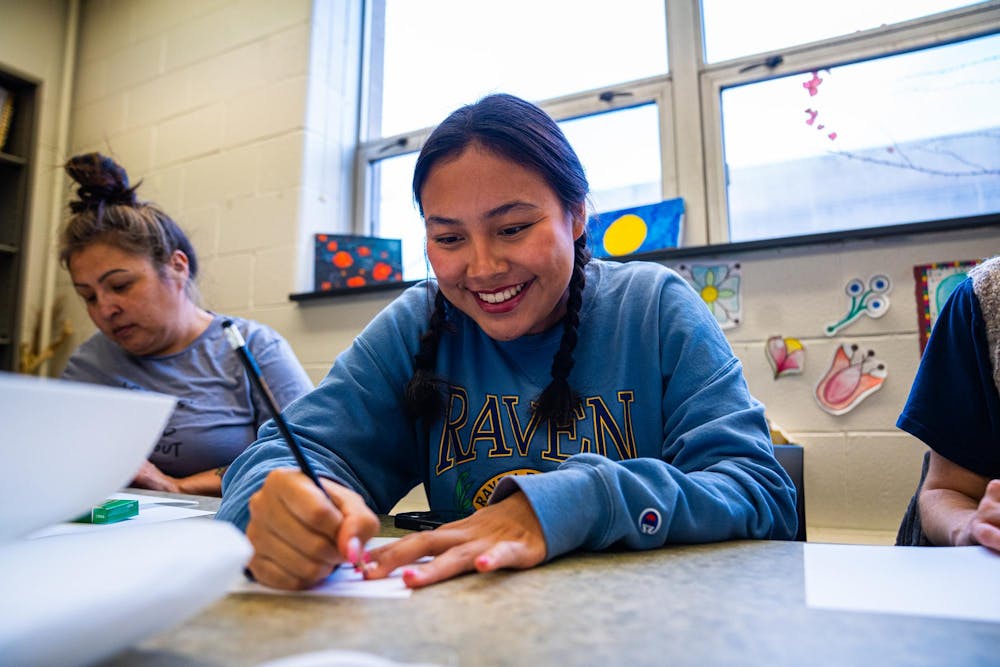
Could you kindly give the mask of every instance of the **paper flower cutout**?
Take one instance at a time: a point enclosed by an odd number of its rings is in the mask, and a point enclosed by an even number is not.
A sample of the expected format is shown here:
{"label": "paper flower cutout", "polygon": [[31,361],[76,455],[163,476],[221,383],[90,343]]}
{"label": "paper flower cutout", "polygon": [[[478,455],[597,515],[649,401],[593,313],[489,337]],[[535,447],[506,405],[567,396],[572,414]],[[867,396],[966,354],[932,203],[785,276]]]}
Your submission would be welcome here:
{"label": "paper flower cutout", "polygon": [[771,366],[775,379],[786,375],[801,374],[803,370],[805,358],[805,349],[801,341],[795,338],[784,338],[780,336],[769,337],[765,350],[768,361]]}
{"label": "paper flower cutout", "polygon": [[741,297],[740,288],[741,282],[740,263],[734,262],[729,264],[713,265],[681,265],[676,269],[698,293],[723,329],[732,328],[741,322]]}
{"label": "paper flower cutout", "polygon": [[866,290],[864,282],[860,279],[856,278],[848,282],[845,288],[846,295],[851,298],[851,303],[848,313],[840,321],[826,326],[825,331],[826,335],[833,336],[841,329],[847,326],[863,315],[875,318],[881,317],[888,311],[890,304],[887,294],[892,289],[892,282],[886,274],[877,274],[870,279]]}
{"label": "paper flower cutout", "polygon": [[829,369],[816,386],[814,396],[821,408],[832,415],[841,415],[850,411],[871,394],[880,389],[887,376],[887,370],[885,364],[875,359],[873,349],[861,354],[858,345],[846,343],[837,348]]}

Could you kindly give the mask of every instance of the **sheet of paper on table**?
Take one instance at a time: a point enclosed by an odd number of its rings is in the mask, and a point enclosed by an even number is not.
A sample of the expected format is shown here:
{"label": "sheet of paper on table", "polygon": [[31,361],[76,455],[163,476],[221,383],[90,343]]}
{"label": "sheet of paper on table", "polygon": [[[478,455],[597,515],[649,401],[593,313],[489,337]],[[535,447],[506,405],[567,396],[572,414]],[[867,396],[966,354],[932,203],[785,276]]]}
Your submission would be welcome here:
{"label": "sheet of paper on table", "polygon": [[[230,593],[256,593],[278,595],[294,595],[373,598],[409,598],[413,591],[404,584],[402,577],[402,568],[397,568],[388,578],[367,580],[349,564],[343,564],[332,573],[325,581],[311,589],[300,591],[288,591],[271,588],[258,583],[245,580],[238,582],[230,588]],[[366,549],[372,549],[396,540],[397,538],[374,537],[366,545]]]}
{"label": "sheet of paper on table", "polygon": [[1000,555],[983,547],[905,547],[806,543],[804,547],[805,594],[807,606],[846,611],[888,613],[984,621],[1000,623]]}
{"label": "sheet of paper on table", "polygon": [[438,667],[438,665],[429,663],[399,662],[393,659],[382,657],[371,653],[333,649],[322,651],[305,653],[288,656],[257,666],[260,667]]}
{"label": "sheet of paper on table", "polygon": [[194,509],[188,505],[196,505],[197,501],[118,492],[108,496],[107,500],[116,499],[139,500],[139,514],[121,522],[105,524],[96,524],[65,522],[46,527],[27,535],[24,539],[36,539],[61,535],[85,533],[95,533],[146,524],[211,515],[212,511]]}

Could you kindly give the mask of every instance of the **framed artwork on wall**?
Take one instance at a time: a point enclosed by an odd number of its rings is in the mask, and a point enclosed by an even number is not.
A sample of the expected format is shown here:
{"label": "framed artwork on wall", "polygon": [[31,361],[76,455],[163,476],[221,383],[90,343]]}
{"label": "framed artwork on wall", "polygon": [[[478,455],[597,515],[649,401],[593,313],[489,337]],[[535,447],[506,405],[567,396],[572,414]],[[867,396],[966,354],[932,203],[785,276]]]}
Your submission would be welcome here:
{"label": "framed artwork on wall", "polygon": [[588,244],[593,256],[600,258],[614,257],[676,248],[680,237],[684,208],[683,198],[674,198],[653,204],[600,213],[590,217],[587,224]]}
{"label": "framed artwork on wall", "polygon": [[952,292],[967,276],[968,271],[982,260],[966,260],[918,265],[913,268],[915,283],[915,296],[917,312],[920,349],[922,354],[940,310]]}
{"label": "framed artwork on wall", "polygon": [[362,287],[380,283],[400,282],[402,278],[402,255],[401,240],[353,235],[329,234],[315,234],[314,282],[316,291],[328,291],[338,289]]}

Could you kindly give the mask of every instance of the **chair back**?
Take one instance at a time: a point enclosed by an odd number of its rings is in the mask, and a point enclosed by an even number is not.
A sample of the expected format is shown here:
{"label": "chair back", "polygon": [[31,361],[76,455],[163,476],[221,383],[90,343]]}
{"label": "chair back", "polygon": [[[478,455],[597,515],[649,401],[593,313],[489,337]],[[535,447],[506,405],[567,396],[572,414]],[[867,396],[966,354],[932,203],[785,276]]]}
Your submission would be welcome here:
{"label": "chair back", "polygon": [[928,449],[924,454],[920,476],[914,493],[910,500],[899,527],[895,543],[896,546],[930,546],[931,544],[922,529],[918,503],[919,495],[927,475],[929,466],[930,450]]}
{"label": "chair back", "polygon": [[798,520],[798,528],[795,540],[806,542],[806,522],[804,476],[804,453],[802,445],[792,444],[773,444],[775,457],[792,479],[797,493],[796,505]]}

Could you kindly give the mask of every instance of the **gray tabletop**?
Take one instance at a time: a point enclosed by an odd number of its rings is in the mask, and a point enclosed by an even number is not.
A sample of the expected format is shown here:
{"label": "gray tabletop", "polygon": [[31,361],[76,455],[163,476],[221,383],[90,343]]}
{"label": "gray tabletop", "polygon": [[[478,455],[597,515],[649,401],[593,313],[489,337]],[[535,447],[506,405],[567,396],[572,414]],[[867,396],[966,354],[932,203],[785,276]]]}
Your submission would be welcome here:
{"label": "gray tabletop", "polygon": [[[149,639],[107,661],[106,666],[252,665],[290,655],[327,649],[360,650],[401,661],[422,661],[460,667],[512,665],[872,665],[1000,665],[1000,624],[867,613],[849,613],[806,608],[804,597],[803,544],[798,542],[742,541],[707,545],[675,546],[653,551],[571,555],[528,571],[470,575],[415,591],[409,599],[362,599],[230,594],[179,627]],[[383,534],[401,534],[385,522]]]}

